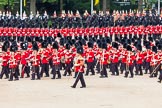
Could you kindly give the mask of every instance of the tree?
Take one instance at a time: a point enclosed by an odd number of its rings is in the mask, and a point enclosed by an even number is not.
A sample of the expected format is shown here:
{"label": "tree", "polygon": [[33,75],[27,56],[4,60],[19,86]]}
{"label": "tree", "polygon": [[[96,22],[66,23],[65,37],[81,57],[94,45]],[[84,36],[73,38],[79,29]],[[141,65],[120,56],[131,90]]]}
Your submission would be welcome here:
{"label": "tree", "polygon": [[[14,3],[14,1],[17,1],[15,0],[0,0],[0,5],[2,9],[9,10],[13,9]],[[9,4],[8,5],[8,3],[9,3]]]}
{"label": "tree", "polygon": [[30,11],[32,11],[35,16],[36,13],[36,0],[30,0]]}

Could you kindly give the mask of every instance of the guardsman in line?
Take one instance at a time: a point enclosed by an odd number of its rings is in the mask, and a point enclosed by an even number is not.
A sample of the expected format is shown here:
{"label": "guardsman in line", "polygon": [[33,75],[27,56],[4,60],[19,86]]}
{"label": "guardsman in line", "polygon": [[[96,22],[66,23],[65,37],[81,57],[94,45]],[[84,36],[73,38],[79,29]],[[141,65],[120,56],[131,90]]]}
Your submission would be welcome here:
{"label": "guardsman in line", "polygon": [[[143,75],[142,68],[142,67],[144,56],[142,52],[142,46],[141,45],[137,45],[137,49],[136,58],[136,75],[139,75],[137,74],[141,75]],[[139,74],[139,71],[141,73]]]}
{"label": "guardsman in line", "polygon": [[115,75],[116,72],[117,77],[119,75],[118,64],[119,60],[117,59],[121,56],[118,55],[120,55],[118,51],[118,43],[114,42],[113,44],[112,42],[112,45],[114,48],[111,53],[112,53],[111,61],[112,65],[111,63],[112,69],[112,75]]}
{"label": "guardsman in line", "polygon": [[102,52],[101,57],[100,61],[101,59],[100,64],[101,70],[101,74],[100,78],[108,77],[108,74],[106,69],[108,64],[109,56],[107,50],[107,44],[106,43],[102,43]]}
{"label": "guardsman in line", "polygon": [[130,73],[131,76],[129,77],[132,78],[134,77],[133,68],[134,70],[134,63],[135,57],[133,53],[132,52],[132,48],[129,44],[127,47],[127,54],[126,65],[126,69],[125,76],[123,77],[127,78],[129,73]]}
{"label": "guardsman in line", "polygon": [[5,74],[6,78],[4,79],[8,79],[9,77],[9,70],[8,66],[9,56],[7,53],[7,46],[4,44],[2,47],[2,52],[3,50],[2,55],[2,71],[0,75],[0,79],[2,79],[4,74]]}
{"label": "guardsman in line", "polygon": [[17,64],[15,57],[15,53],[17,50],[16,46],[15,45],[11,45],[10,48],[11,54],[9,62],[10,74],[9,81],[13,81],[13,77],[15,78],[15,82],[17,80],[19,80],[17,70],[16,72]]}
{"label": "guardsman in line", "polygon": [[157,65],[158,58],[157,51],[157,47],[155,46],[153,46],[152,49],[153,52],[150,64],[151,65],[151,69],[150,78],[155,77],[157,77],[157,73],[158,71],[156,67]]}
{"label": "guardsman in line", "polygon": [[43,73],[45,72],[46,76],[44,77],[49,77],[49,59],[50,59],[48,50],[46,49],[48,45],[49,44],[45,41],[43,41],[42,44],[43,51],[41,57],[41,71],[40,76],[43,77]]}
{"label": "guardsman in line", "polygon": [[69,77],[72,73],[71,72],[71,66],[72,58],[72,54],[70,52],[70,44],[68,42],[66,45],[65,54],[65,58],[64,56],[65,60],[65,71],[63,75],[64,76],[68,75],[67,74],[67,72]]}
{"label": "guardsman in line", "polygon": [[31,77],[30,76],[30,69],[29,64],[27,60],[29,56],[29,53],[26,51],[28,47],[28,43],[26,42],[22,42],[21,45],[22,52],[21,57],[21,61],[20,61],[22,65],[22,67],[21,78],[25,78],[24,77],[25,72],[27,75],[26,79],[27,78]]}
{"label": "guardsman in line", "polygon": [[53,45],[53,51],[51,59],[52,57],[52,63],[53,63],[52,67],[52,71],[53,77],[50,79],[55,79],[56,75],[57,73],[58,77],[56,79],[61,79],[60,66],[60,61],[61,57],[59,52],[58,54],[58,49],[59,47],[57,42],[54,42]]}
{"label": "guardsman in line", "polygon": [[83,48],[84,47],[78,47],[77,50],[77,59],[76,60],[78,61],[74,62],[77,64],[74,64],[76,71],[78,71],[78,74],[74,83],[71,87],[74,88],[76,88],[78,82],[80,79],[82,86],[79,88],[86,88],[85,79],[84,81],[84,76],[83,76],[85,65],[84,67],[85,62],[84,64],[84,59],[82,55],[84,51]]}
{"label": "guardsman in line", "polygon": [[32,45],[33,52],[31,57],[32,69],[32,76],[31,80],[35,80],[35,76],[37,76],[37,80],[40,80],[41,79],[39,71],[40,69],[40,63],[41,57],[38,52],[38,46],[36,42],[33,42],[33,47]]}
{"label": "guardsman in line", "polygon": [[92,73],[91,75],[95,75],[94,66],[94,53],[92,49],[93,49],[93,43],[92,42],[88,42],[88,46],[89,48],[86,56],[87,66],[86,74],[84,75],[88,76],[90,69]]}

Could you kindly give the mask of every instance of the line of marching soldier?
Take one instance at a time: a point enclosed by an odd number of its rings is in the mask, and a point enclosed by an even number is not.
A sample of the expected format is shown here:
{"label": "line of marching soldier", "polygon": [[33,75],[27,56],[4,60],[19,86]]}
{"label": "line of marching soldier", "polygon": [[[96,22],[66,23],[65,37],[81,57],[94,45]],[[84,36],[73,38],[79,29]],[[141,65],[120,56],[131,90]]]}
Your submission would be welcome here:
{"label": "line of marching soldier", "polygon": [[[13,41],[5,41],[2,46],[2,52],[1,56],[2,60],[2,70],[0,76],[0,78],[3,78],[4,74],[9,81],[15,80],[19,80],[19,75],[22,79],[26,73],[26,78],[31,77],[32,81],[36,79],[40,80],[45,73],[45,77],[49,77],[51,72],[52,76],[52,79],[56,79],[54,78],[60,79],[62,75],[61,74],[61,69],[63,72],[63,76],[72,76],[72,71],[76,71],[75,72],[74,78],[76,78],[78,74],[78,69],[75,68],[75,63],[77,58],[76,55],[77,51],[77,47],[83,47],[84,51],[82,55],[85,59],[86,67],[84,71],[86,76],[91,72],[91,75],[96,75],[94,74],[99,73],[101,78],[108,77],[108,73],[109,71],[114,75],[118,76],[124,73],[125,77],[128,77],[129,72],[132,79],[134,75],[143,75],[143,69],[145,72],[145,74],[150,74],[150,77],[157,77],[159,71],[161,73],[162,47],[162,39],[160,38],[155,39],[151,36],[148,37],[148,41],[140,37],[136,37],[128,38],[127,36],[121,37],[116,36],[114,41],[111,41],[111,38],[107,36],[108,37],[101,36],[95,37],[89,36],[88,39],[84,37],[79,36],[74,38],[70,37],[61,37],[60,33],[56,38],[51,38],[53,37],[42,39],[32,38],[28,37],[28,40],[20,42]],[[159,78],[161,83],[162,76],[162,72]],[[20,73],[20,63],[23,66]]]}

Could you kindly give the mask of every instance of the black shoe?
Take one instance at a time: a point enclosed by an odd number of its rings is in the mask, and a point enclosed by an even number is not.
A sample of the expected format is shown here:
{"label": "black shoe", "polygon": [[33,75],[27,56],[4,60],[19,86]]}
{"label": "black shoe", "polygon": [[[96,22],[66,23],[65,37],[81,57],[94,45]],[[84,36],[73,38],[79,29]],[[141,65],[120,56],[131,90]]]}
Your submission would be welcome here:
{"label": "black shoe", "polygon": [[153,78],[153,76],[148,76],[151,78]]}
{"label": "black shoe", "polygon": [[50,79],[54,79],[56,78],[52,78]]}
{"label": "black shoe", "polygon": [[100,78],[104,78],[104,76],[100,76]]}
{"label": "black shoe", "polygon": [[110,75],[114,75],[116,74],[112,74]]}
{"label": "black shoe", "polygon": [[[8,77],[4,78],[6,79],[10,78]],[[2,78],[1,77],[1,79],[2,79]]]}
{"label": "black shoe", "polygon": [[17,78],[15,79],[13,80],[15,81],[20,80]]}
{"label": "black shoe", "polygon": [[77,87],[71,86],[71,88],[75,88]]}
{"label": "black shoe", "polygon": [[34,80],[36,79],[32,79],[30,80]]}
{"label": "black shoe", "polygon": [[119,76],[119,74],[118,74],[115,76]]}
{"label": "black shoe", "polygon": [[38,80],[40,80],[40,78],[35,79]]}
{"label": "black shoe", "polygon": [[161,80],[157,81],[157,82],[161,83]]}
{"label": "black shoe", "polygon": [[148,74],[146,72],[143,74]]}
{"label": "black shoe", "polygon": [[77,77],[72,77],[75,78]]}
{"label": "black shoe", "polygon": [[59,78],[55,78],[57,79],[61,79],[61,77],[57,77]]}
{"label": "black shoe", "polygon": [[91,76],[95,75],[96,74],[91,74]]}
{"label": "black shoe", "polygon": [[85,74],[85,76],[88,76],[88,74]]}
{"label": "black shoe", "polygon": [[14,81],[11,79],[7,80],[10,81]]}
{"label": "black shoe", "polygon": [[129,76],[124,76],[126,78]]}
{"label": "black shoe", "polygon": [[64,73],[63,76],[66,76]]}
{"label": "black shoe", "polygon": [[86,86],[82,86],[79,88],[86,88]]}
{"label": "black shoe", "polygon": [[133,78],[133,76],[128,77],[131,78]]}
{"label": "black shoe", "polygon": [[24,78],[29,78],[31,76],[28,76]]}
{"label": "black shoe", "polygon": [[49,77],[49,74],[48,76],[46,75],[45,77]]}

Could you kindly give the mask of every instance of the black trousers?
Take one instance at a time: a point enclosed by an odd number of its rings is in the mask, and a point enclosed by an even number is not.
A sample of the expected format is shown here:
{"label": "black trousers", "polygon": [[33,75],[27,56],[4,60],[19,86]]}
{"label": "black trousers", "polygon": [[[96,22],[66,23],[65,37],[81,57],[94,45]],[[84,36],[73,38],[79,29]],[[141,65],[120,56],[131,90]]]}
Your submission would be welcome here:
{"label": "black trousers", "polygon": [[119,75],[118,64],[119,63],[112,63],[112,73],[114,76],[116,72],[116,75]]}
{"label": "black trousers", "polygon": [[100,68],[100,62],[98,62],[96,66],[97,73],[100,73],[101,69]]}
{"label": "black trousers", "polygon": [[10,76],[9,80],[13,80],[14,77],[17,81],[19,79],[18,76],[18,71],[17,73],[16,68],[10,68]]}
{"label": "black trousers", "polygon": [[61,79],[60,67],[59,63],[58,65],[53,65],[52,68],[53,79],[55,79],[57,73],[59,79],[60,77]]}
{"label": "black trousers", "polygon": [[121,74],[123,74],[123,71],[127,70],[126,69],[126,63],[122,63],[122,61],[120,66]]}
{"label": "black trousers", "polygon": [[40,76],[43,77],[43,73],[45,72],[46,76],[49,77],[49,65],[50,64],[46,63],[41,65],[42,67],[41,71]]}
{"label": "black trousers", "polygon": [[37,79],[40,79],[39,66],[32,66],[32,80],[35,80],[35,76],[37,76]]}
{"label": "black trousers", "polygon": [[69,64],[66,64],[64,75],[65,77],[67,74],[67,72],[70,76],[71,74],[71,63],[67,63]]}
{"label": "black trousers", "polygon": [[65,70],[65,63],[61,63],[60,66],[60,70]]}
{"label": "black trousers", "polygon": [[145,62],[145,72],[147,75],[149,69],[149,73],[151,73],[151,69],[150,62]]}
{"label": "black trousers", "polygon": [[161,82],[162,78],[162,70],[161,68],[159,78],[158,78]]}
{"label": "black trousers", "polygon": [[143,75],[142,68],[142,64],[136,64],[136,74],[138,75],[140,71],[140,75]]}
{"label": "black trousers", "polygon": [[79,80],[80,80],[80,81],[82,85],[82,87],[86,87],[85,81],[83,75],[83,73],[81,72],[79,72],[74,84],[73,83],[73,87],[76,87]]}
{"label": "black trousers", "polygon": [[128,65],[125,73],[125,77],[128,77],[129,72],[132,78],[134,75],[133,71],[134,67],[134,65],[129,65],[129,67]]}
{"label": "black trousers", "polygon": [[4,74],[5,74],[6,78],[9,78],[9,70],[8,66],[2,66],[2,70],[0,76],[1,80],[2,79]]}
{"label": "black trousers", "polygon": [[95,76],[94,66],[94,62],[90,63],[92,62],[87,62],[87,66],[86,75],[88,75],[90,70],[91,70],[93,76],[94,74]]}
{"label": "black trousers", "polygon": [[30,67],[27,65],[22,65],[22,69],[21,76],[23,79],[25,72],[27,75],[27,77],[30,77]]}
{"label": "black trousers", "polygon": [[102,66],[101,75],[102,76],[108,77],[107,70],[106,71],[107,65],[108,64],[105,64]]}

